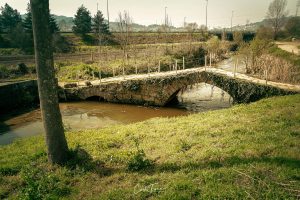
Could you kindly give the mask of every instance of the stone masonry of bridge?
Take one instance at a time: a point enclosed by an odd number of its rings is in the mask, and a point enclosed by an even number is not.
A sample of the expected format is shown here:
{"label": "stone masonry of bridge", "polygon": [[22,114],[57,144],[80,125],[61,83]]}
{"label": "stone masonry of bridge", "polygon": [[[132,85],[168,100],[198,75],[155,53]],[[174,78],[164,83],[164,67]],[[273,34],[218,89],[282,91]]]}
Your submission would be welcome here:
{"label": "stone masonry of bridge", "polygon": [[60,83],[60,91],[59,93],[60,99],[68,101],[77,100],[84,100],[93,97],[99,97],[99,100],[103,100],[108,102],[157,106],[164,106],[174,98],[175,98],[179,91],[191,85],[204,82],[218,87],[227,92],[233,99],[235,103],[247,103],[256,101],[263,98],[274,96],[300,93],[300,86],[271,82],[266,83],[265,80],[258,79],[241,74],[236,74],[235,77],[233,73],[214,68],[196,68],[185,70],[157,73],[138,75],[133,75],[122,77],[108,78],[96,81],[89,82],[69,83],[68,84]]}

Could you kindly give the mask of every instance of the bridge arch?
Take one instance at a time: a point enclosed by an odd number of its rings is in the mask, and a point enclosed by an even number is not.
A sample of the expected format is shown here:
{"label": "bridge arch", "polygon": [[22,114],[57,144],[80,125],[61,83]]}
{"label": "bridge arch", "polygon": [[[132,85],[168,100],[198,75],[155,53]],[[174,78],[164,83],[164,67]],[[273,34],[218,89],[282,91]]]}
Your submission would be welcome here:
{"label": "bridge arch", "polygon": [[227,74],[228,72],[219,73],[217,69],[212,69],[205,71],[202,69],[181,70],[178,73],[174,72],[149,76],[147,75],[141,75],[136,77],[125,79],[120,77],[111,81],[104,81],[100,84],[91,85],[83,87],[69,88],[63,88],[63,96],[70,100],[84,100],[91,97],[96,96],[102,97],[106,101],[114,103],[120,103],[146,105],[159,106],[164,106],[176,96],[180,90],[188,86],[204,82],[216,86],[229,94],[235,103],[249,103],[267,97],[278,95],[294,94],[295,92],[268,85],[262,84],[252,81],[240,79]]}

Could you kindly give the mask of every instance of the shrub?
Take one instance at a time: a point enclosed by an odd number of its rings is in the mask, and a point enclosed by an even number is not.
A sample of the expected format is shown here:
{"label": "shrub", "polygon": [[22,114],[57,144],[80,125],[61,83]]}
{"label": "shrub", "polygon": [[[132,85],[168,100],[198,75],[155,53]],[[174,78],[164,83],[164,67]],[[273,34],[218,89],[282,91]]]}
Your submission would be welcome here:
{"label": "shrub", "polygon": [[27,74],[29,71],[28,67],[23,63],[19,63],[21,64],[18,64],[18,71],[22,74]]}
{"label": "shrub", "polygon": [[127,164],[127,169],[134,172],[136,171],[140,171],[150,169],[153,165],[153,161],[152,161],[148,159],[147,158],[145,153],[144,150],[140,149],[139,147],[139,143],[137,139],[134,139],[134,140],[137,150],[136,152],[132,153],[132,157],[129,160]]}
{"label": "shrub", "polygon": [[138,150],[137,152],[133,154],[132,158],[128,161],[127,169],[130,171],[140,171],[151,168],[153,166],[152,161],[146,158],[146,156],[143,150]]}
{"label": "shrub", "polygon": [[5,78],[9,77],[9,71],[7,67],[0,65],[0,78]]}

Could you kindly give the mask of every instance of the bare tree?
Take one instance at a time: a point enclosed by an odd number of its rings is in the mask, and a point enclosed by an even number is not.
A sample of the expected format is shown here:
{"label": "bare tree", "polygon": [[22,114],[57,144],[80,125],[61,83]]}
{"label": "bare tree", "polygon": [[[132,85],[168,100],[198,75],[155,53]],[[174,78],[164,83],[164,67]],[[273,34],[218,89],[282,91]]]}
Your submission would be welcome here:
{"label": "bare tree", "polygon": [[68,159],[68,148],[64,132],[61,113],[59,109],[57,89],[58,87],[57,81],[55,77],[53,57],[52,36],[49,26],[49,0],[30,0],[32,15],[33,29],[36,63],[38,82],[39,97],[43,121],[46,137],[46,141],[48,152],[48,159],[51,164],[62,164]]}
{"label": "bare tree", "polygon": [[284,20],[287,15],[288,15],[288,11],[286,10],[287,4],[287,0],[274,0],[274,1],[270,3],[267,15],[267,19],[269,19],[269,20],[274,32],[274,39],[276,40],[278,36],[278,33],[280,30],[284,25]]}
{"label": "bare tree", "polygon": [[298,14],[298,13],[300,5],[300,0],[298,0],[296,7],[296,15],[295,15],[297,18]]}
{"label": "bare tree", "polygon": [[243,33],[240,31],[234,31],[233,34],[233,39],[235,44],[239,46],[241,46],[241,45],[243,42]]}
{"label": "bare tree", "polygon": [[127,61],[129,47],[130,43],[130,39],[132,31],[132,19],[130,16],[128,11],[124,11],[123,13],[119,12],[117,22],[118,23],[119,39],[120,44],[123,51],[124,60],[125,58]]}
{"label": "bare tree", "polygon": [[189,39],[189,53],[191,53],[192,44],[194,36],[194,34],[198,28],[198,24],[196,23],[187,23],[185,27],[188,33]]}

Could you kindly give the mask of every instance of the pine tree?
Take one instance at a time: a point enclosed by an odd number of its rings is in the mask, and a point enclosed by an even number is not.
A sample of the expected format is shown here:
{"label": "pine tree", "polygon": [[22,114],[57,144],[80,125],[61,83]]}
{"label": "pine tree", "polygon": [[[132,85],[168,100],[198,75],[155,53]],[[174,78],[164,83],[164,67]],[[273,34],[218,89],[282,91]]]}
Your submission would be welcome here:
{"label": "pine tree", "polygon": [[52,34],[56,33],[60,31],[57,23],[54,17],[54,15],[50,15],[49,22],[50,30]]}
{"label": "pine tree", "polygon": [[90,32],[91,32],[92,20],[91,20],[92,18],[89,11],[82,5],[83,6],[79,7],[75,16],[74,22],[75,26],[73,28],[74,33],[78,34],[85,35]]}
{"label": "pine tree", "polygon": [[[32,34],[32,15],[30,7],[30,4],[28,4],[26,16],[23,22],[23,26],[26,32]],[[52,34],[59,32],[59,28],[55,19],[53,15],[50,15],[49,20],[50,30]]]}
{"label": "pine tree", "polygon": [[27,11],[26,16],[23,22],[23,26],[26,32],[32,34],[32,15],[30,7],[30,4],[28,4],[27,7]]}
{"label": "pine tree", "polygon": [[2,6],[1,9],[1,21],[2,27],[4,32],[9,32],[15,28],[18,24],[22,22],[21,16],[19,12],[16,10],[15,10],[6,3],[3,8]]}
{"label": "pine tree", "polygon": [[92,28],[94,33],[98,33],[100,32],[102,34],[109,35],[111,34],[109,30],[108,24],[104,22],[104,18],[102,12],[100,11],[98,11],[96,15],[95,15],[93,19],[93,23]]}

